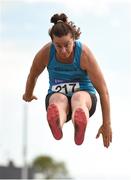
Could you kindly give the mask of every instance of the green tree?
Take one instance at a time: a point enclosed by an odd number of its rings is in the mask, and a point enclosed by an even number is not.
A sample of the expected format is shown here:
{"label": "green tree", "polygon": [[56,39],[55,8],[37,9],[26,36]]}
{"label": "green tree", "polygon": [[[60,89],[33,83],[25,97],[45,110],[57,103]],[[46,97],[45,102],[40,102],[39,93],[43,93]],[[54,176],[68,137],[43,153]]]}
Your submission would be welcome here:
{"label": "green tree", "polygon": [[40,156],[36,158],[35,158],[33,162],[33,166],[36,172],[38,173],[42,173],[44,178],[46,179],[61,178],[67,178],[68,176],[68,172],[64,162],[58,162],[54,160],[54,159],[49,156]]}

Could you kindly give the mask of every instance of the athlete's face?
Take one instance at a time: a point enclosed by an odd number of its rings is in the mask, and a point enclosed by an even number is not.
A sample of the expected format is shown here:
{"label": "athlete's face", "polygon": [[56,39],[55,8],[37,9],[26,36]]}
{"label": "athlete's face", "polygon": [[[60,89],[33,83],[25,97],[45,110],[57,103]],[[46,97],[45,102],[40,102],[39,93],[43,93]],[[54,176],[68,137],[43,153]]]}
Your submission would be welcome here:
{"label": "athlete's face", "polygon": [[64,59],[68,58],[71,54],[73,52],[74,42],[74,41],[71,34],[70,33],[65,36],[60,37],[54,36],[53,37],[53,42],[55,46],[57,53],[57,55],[60,57],[58,58]]}

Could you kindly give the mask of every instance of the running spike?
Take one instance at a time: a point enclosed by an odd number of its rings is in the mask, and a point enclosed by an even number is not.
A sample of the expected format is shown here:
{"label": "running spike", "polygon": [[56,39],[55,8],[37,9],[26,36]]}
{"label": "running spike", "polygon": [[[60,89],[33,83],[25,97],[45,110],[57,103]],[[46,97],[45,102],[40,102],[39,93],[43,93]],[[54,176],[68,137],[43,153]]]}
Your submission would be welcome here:
{"label": "running spike", "polygon": [[59,112],[57,106],[55,104],[51,104],[48,106],[47,113],[47,117],[48,123],[52,132],[53,135],[56,140],[60,140],[62,138],[63,134],[60,126],[59,117]]}
{"label": "running spike", "polygon": [[82,110],[84,109],[79,108],[75,111],[74,116],[74,123],[75,133],[74,138],[75,142],[77,145],[81,145],[82,144],[84,140],[85,132],[87,124],[87,119],[84,111]]}

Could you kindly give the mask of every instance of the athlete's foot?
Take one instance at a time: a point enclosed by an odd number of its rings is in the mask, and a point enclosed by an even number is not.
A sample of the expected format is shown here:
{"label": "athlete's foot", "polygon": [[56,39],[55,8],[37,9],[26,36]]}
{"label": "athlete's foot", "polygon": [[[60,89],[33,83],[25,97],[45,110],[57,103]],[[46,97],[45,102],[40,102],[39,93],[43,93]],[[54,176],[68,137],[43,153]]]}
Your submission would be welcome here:
{"label": "athlete's foot", "polygon": [[62,137],[63,136],[62,131],[60,126],[59,117],[59,112],[57,106],[55,104],[51,104],[48,106],[47,113],[47,119],[51,130],[53,135],[56,140],[60,140]]}
{"label": "athlete's foot", "polygon": [[74,121],[75,135],[74,139],[76,144],[79,145],[81,145],[83,143],[85,134],[86,127],[87,123],[87,119],[84,111],[82,110],[84,109],[79,108],[75,111],[74,116]]}

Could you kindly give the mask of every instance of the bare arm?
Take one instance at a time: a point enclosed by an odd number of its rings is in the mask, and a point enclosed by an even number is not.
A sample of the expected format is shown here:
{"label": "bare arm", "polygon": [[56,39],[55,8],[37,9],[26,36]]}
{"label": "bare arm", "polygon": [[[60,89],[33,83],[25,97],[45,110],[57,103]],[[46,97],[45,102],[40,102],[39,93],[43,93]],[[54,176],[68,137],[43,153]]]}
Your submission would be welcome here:
{"label": "bare arm", "polygon": [[37,99],[37,97],[33,95],[33,93],[35,86],[37,80],[39,76],[43,71],[47,65],[48,64],[49,56],[50,47],[50,43],[46,45],[36,54],[36,55],[34,59],[31,67],[30,70],[27,80],[26,85],[25,92],[23,96],[23,100],[27,101],[28,102],[32,101],[33,99]]}
{"label": "bare arm", "polygon": [[109,95],[106,83],[100,68],[98,64],[97,63],[95,58],[91,52],[87,47],[83,45],[83,51],[81,59],[81,65],[82,69],[86,70],[92,82],[98,93],[99,94],[102,111],[103,124],[102,125],[100,128],[96,137],[98,138],[101,133],[103,137],[103,142],[105,147],[108,147],[110,143],[112,140],[111,124],[110,113],[110,104]]}

